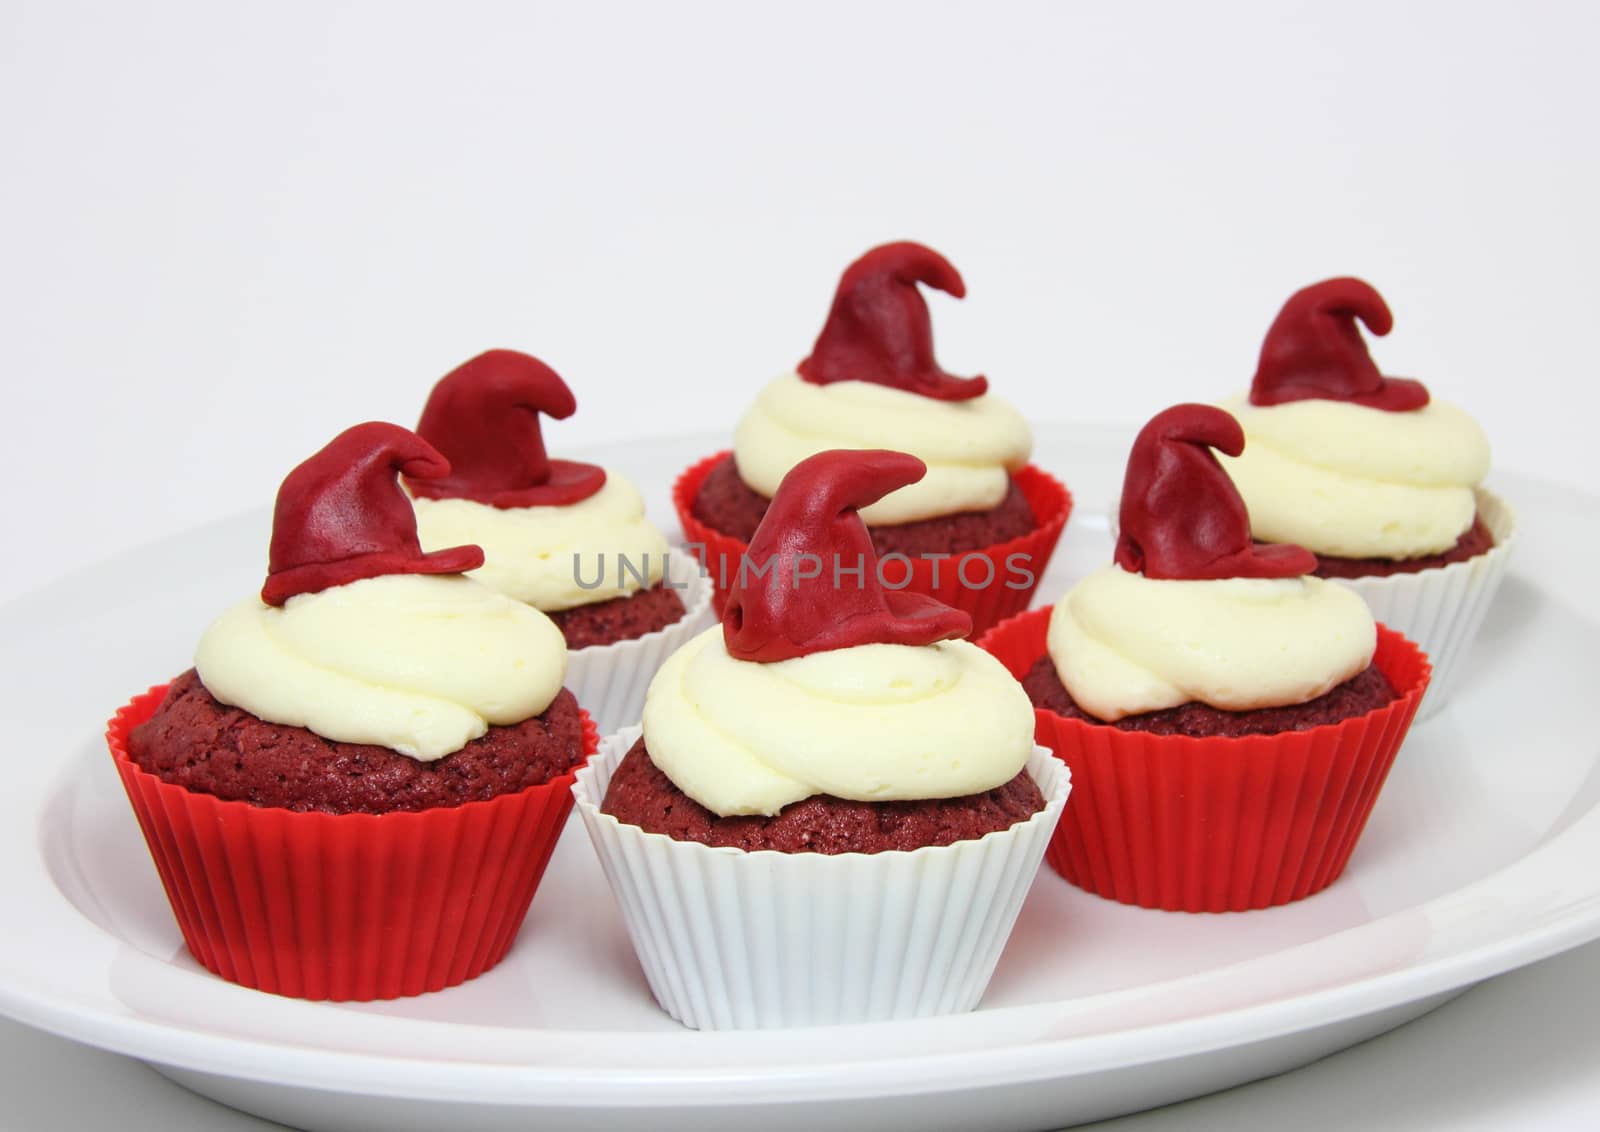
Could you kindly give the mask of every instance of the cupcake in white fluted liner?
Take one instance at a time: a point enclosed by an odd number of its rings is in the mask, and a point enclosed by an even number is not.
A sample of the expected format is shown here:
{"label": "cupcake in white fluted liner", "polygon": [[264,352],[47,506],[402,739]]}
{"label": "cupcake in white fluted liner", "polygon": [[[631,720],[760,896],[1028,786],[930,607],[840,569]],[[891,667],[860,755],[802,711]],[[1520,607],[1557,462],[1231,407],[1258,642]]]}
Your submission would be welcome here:
{"label": "cupcake in white fluted liner", "polygon": [[604,734],[638,721],[650,678],[671,653],[712,622],[710,583],[690,556],[669,549],[664,535],[647,520],[641,494],[624,476],[596,465],[548,458],[541,435],[539,414],[565,420],[576,410],[576,399],[561,378],[539,359],[511,350],[490,350],[464,363],[434,386],[416,431],[451,461],[450,475],[434,480],[407,479],[424,548],[474,543],[484,548],[485,564],[470,576],[547,614],[561,629],[570,651],[567,681]]}
{"label": "cupcake in white fluted liner", "polygon": [[784,478],[729,594],[721,625],[694,638],[662,667],[649,688],[641,729],[613,735],[572,788],[653,993],[664,1010],[686,1025],[704,1029],[761,1028],[908,1018],[971,1010],[981,998],[1062,810],[1071,783],[1064,764],[1033,742],[1034,716],[1027,695],[998,662],[965,640],[971,617],[930,597],[887,587],[858,509],[923,476],[923,462],[904,453],[827,451],[802,461]]}
{"label": "cupcake in white fluted liner", "polygon": [[1249,441],[1242,456],[1222,459],[1248,506],[1253,532],[1260,540],[1300,544],[1318,555],[1317,575],[1337,579],[1363,594],[1377,619],[1421,645],[1432,661],[1435,674],[1418,718],[1444,706],[1508,564],[1516,526],[1511,506],[1480,485],[1489,468],[1489,444],[1480,426],[1459,407],[1432,398],[1421,382],[1383,376],[1369,354],[1356,320],[1381,336],[1392,328],[1393,317],[1379,293],[1360,279],[1338,277],[1303,289],[1289,299],[1268,331],[1249,394],[1222,403],[1239,421]]}

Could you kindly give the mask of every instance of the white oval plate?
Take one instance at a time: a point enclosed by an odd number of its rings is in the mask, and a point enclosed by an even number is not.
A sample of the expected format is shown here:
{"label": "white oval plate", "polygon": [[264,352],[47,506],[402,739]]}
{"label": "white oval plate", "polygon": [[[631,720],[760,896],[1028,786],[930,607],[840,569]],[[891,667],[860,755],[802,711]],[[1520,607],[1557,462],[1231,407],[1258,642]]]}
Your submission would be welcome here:
{"label": "white oval plate", "polygon": [[[308,1129],[609,1128],[632,1116],[657,1129],[815,1128],[1040,1129],[1147,1107],[1291,1068],[1410,1019],[1474,982],[1600,936],[1600,779],[1591,710],[1593,659],[1600,650],[1600,606],[1587,565],[1600,550],[1600,500],[1568,488],[1507,476],[1496,481],[1523,516],[1518,557],[1449,708],[1412,732],[1345,876],[1325,892],[1291,907],[1236,915],[1192,916],[1127,908],[1078,892],[1048,869],[1039,875],[980,1010],[928,1021],[761,1033],[703,1034],[682,1030],[654,1006],[582,828],[569,825],[511,956],[490,974],[452,991],[376,1005],[313,1004],[241,990],[202,971],[186,953],[101,740],[103,721],[134,693],[180,672],[209,616],[259,584],[268,534],[265,508],[153,545],[61,581],[0,609],[0,698],[10,751],[0,801],[0,863],[8,930],[0,934],[0,1010],[39,1027],[148,1061],[182,1083],[241,1108]],[[1131,429],[1041,427],[1038,461],[1067,480],[1079,503],[1038,600],[1047,601],[1110,552],[1103,504],[1114,497]],[[583,454],[626,470],[647,489],[654,517],[671,526],[667,495],[676,471],[721,443],[710,436],[617,445]]]}

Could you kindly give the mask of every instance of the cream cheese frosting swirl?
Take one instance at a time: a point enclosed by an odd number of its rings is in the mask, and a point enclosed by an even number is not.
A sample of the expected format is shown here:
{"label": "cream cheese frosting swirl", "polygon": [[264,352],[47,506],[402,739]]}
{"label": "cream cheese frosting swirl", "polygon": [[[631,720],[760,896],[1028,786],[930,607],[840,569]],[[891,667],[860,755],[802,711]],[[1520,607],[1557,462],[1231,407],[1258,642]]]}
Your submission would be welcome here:
{"label": "cream cheese frosting swirl", "polygon": [[253,597],[230,608],[204,632],[194,659],[201,682],[217,699],[272,723],[305,728],[332,741],[381,745],[424,762],[442,758],[484,734],[490,725],[514,725],[543,712],[560,692],[566,669],[566,649],[560,630],[541,612],[459,575],[385,575],[292,597],[278,608]]}
{"label": "cream cheese frosting swirl", "polygon": [[1009,475],[1026,465],[1033,445],[1029,427],[1014,407],[990,394],[958,401],[943,401],[879,384],[849,380],[818,386],[791,372],[766,385],[735,431],[734,455],[741,479],[757,492],[771,499],[786,473],[805,458],[828,449],[891,449],[916,455],[928,465],[926,476],[861,509],[861,518],[871,525],[896,525],[959,512],[995,508],[1007,494]]}
{"label": "cream cheese frosting swirl", "polygon": [[786,805],[821,793],[862,802],[960,797],[1002,786],[1022,771],[1033,746],[1034,715],[1026,693],[997,660],[967,641],[950,640],[931,645],[864,644],[767,663],[737,660],[728,654],[720,626],[698,635],[669,659],[650,684],[642,717],[651,760],[686,794],[719,816],[775,814]]}
{"label": "cream cheese frosting swirl", "polygon": [[1241,457],[1219,457],[1246,503],[1255,536],[1265,541],[1298,543],[1316,553],[1340,557],[1405,559],[1447,551],[1471,527],[1476,510],[1475,487],[1489,471],[1489,444],[1481,427],[1459,407],[1435,399],[1418,409],[1396,412],[1330,399],[1307,399],[1259,407],[1241,395],[1222,404],[1243,427],[1248,442]]}
{"label": "cream cheese frosting swirl", "polygon": [[608,470],[603,488],[586,499],[567,505],[502,508],[461,498],[413,498],[420,542],[425,550],[468,543],[482,547],[485,564],[467,575],[498,591],[541,610],[561,610],[629,595],[662,582],[667,540],[646,518],[643,497],[629,480]]}
{"label": "cream cheese frosting swirl", "polygon": [[1376,647],[1376,627],[1365,603],[1353,590],[1316,578],[1151,579],[1111,565],[1087,576],[1056,605],[1049,626],[1046,646],[1063,684],[1082,708],[1104,722],[1199,701],[1229,712],[1291,705],[1311,701],[1369,666]]}

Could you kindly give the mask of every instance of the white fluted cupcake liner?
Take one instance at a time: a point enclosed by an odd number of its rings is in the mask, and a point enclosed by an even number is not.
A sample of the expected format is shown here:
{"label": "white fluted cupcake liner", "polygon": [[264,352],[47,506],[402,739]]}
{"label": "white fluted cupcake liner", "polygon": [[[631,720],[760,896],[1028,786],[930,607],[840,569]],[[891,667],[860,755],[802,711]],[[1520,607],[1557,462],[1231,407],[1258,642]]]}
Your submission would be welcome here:
{"label": "white fluted cupcake liner", "polygon": [[714,622],[711,608],[712,584],[694,557],[674,548],[667,553],[667,577],[674,586],[687,585],[678,591],[685,608],[685,615],[675,623],[635,639],[569,651],[565,685],[594,720],[602,736],[640,722],[646,692],[653,675],[674,651]]}
{"label": "white fluted cupcake liner", "polygon": [[947,846],[867,854],[752,852],[679,841],[619,822],[599,809],[614,770],[640,733],[630,727],[606,739],[572,786],[577,803],[653,993],[666,1013],[693,1029],[756,1029],[903,1019],[969,1011],[979,1002],[1037,871],[1070,789],[1070,772],[1048,749],[1036,746],[1026,767],[1046,799],[1045,809],[1008,829]]}
{"label": "white fluted cupcake liner", "polygon": [[1405,635],[1425,650],[1433,666],[1433,680],[1417,712],[1419,722],[1446,705],[1462,670],[1462,660],[1467,655],[1507,569],[1515,535],[1515,513],[1503,499],[1486,489],[1478,488],[1478,509],[1496,542],[1493,548],[1468,560],[1408,574],[1337,579],[1364,597],[1376,620]]}

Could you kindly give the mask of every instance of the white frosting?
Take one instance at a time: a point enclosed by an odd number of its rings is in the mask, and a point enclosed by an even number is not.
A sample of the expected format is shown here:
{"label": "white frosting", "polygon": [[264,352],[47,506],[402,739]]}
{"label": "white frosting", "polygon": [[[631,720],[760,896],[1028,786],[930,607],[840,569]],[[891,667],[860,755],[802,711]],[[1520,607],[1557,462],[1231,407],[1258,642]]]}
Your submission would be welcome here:
{"label": "white frosting", "polygon": [[1150,579],[1112,565],[1089,575],[1055,605],[1046,645],[1063,684],[1082,708],[1103,721],[1198,701],[1231,712],[1290,705],[1313,699],[1367,668],[1376,648],[1376,624],[1361,597],[1346,587],[1317,578],[1189,580]]}
{"label": "white frosting", "polygon": [[642,722],[653,762],[686,794],[719,815],[776,814],[783,806],[819,794],[869,801],[959,797],[1001,786],[1022,771],[1033,745],[1034,715],[1026,693],[996,659],[964,640],[925,646],[868,644],[766,664],[735,660],[726,651],[720,626],[696,636],[666,662],[649,687]]}
{"label": "white frosting", "polygon": [[1481,427],[1458,407],[1436,400],[1415,411],[1390,412],[1339,401],[1311,399],[1258,408],[1241,396],[1222,405],[1239,420],[1248,441],[1239,458],[1219,457],[1246,501],[1254,534],[1265,541],[1294,543],[1328,556],[1403,559],[1447,551],[1471,525],[1476,507],[1473,489],[1489,471],[1489,446]]}
{"label": "white frosting", "polygon": [[646,519],[643,498],[630,481],[608,470],[605,484],[595,495],[570,505],[502,509],[465,499],[413,499],[422,549],[429,551],[465,544],[478,544],[485,553],[485,564],[469,576],[509,596],[543,610],[561,610],[623,596],[661,583],[667,546],[664,536]]}
{"label": "white frosting", "polygon": [[333,741],[381,745],[425,762],[441,758],[484,734],[490,725],[514,725],[543,712],[562,689],[567,653],[560,630],[542,613],[459,575],[388,575],[293,597],[279,608],[252,598],[226,611],[204,633],[194,658],[200,679],[214,697],[269,722],[306,728]]}
{"label": "white frosting", "polygon": [[928,465],[928,475],[861,510],[862,518],[871,525],[892,525],[997,506],[1006,495],[1009,474],[1026,466],[1033,443],[1028,425],[1013,407],[989,394],[963,401],[941,401],[882,385],[855,381],[816,385],[791,372],[767,385],[736,427],[734,453],[740,476],[752,489],[771,499],[786,473],[805,458],[828,449],[889,449],[914,454]]}

